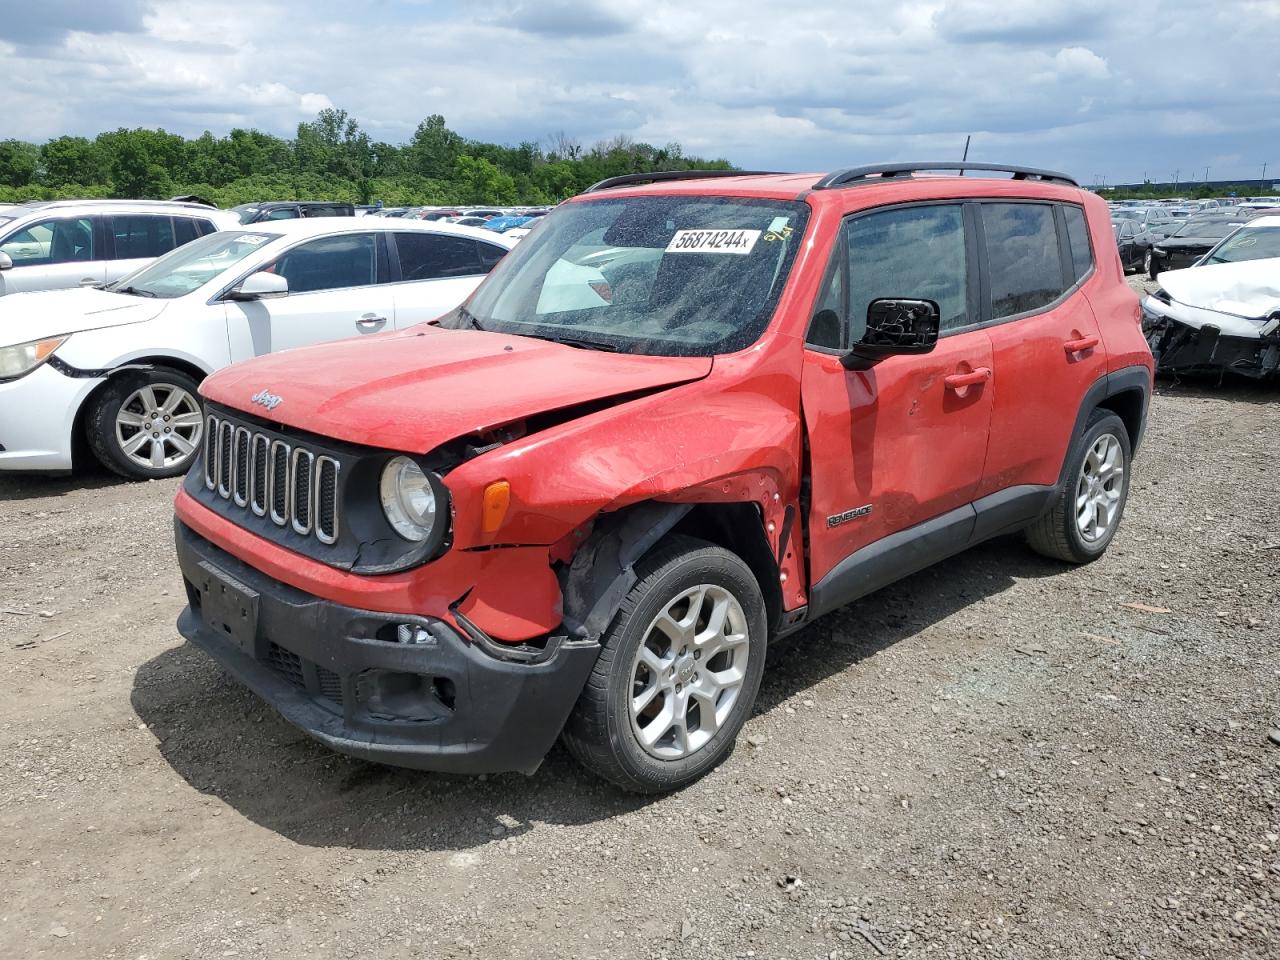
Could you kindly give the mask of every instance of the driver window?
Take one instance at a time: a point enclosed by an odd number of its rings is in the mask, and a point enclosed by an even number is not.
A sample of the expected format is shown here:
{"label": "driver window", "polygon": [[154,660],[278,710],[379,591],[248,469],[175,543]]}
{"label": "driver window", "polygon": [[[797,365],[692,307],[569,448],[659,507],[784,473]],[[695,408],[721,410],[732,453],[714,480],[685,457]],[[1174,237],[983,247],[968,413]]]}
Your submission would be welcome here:
{"label": "driver window", "polygon": [[7,238],[0,246],[0,250],[11,258],[15,267],[90,261],[96,259],[95,241],[92,221],[88,218],[43,221],[18,231]]}
{"label": "driver window", "polygon": [[283,254],[274,264],[274,271],[288,280],[290,294],[370,285],[376,282],[376,246],[374,234],[367,233],[332,236],[309,241]]}
{"label": "driver window", "polygon": [[871,302],[880,298],[909,298],[933,300],[940,306],[940,332],[968,325],[966,252],[963,210],[958,203],[897,208],[854,218],[846,223],[846,239],[849,261],[849,335],[851,344],[860,341],[865,333],[867,312]]}

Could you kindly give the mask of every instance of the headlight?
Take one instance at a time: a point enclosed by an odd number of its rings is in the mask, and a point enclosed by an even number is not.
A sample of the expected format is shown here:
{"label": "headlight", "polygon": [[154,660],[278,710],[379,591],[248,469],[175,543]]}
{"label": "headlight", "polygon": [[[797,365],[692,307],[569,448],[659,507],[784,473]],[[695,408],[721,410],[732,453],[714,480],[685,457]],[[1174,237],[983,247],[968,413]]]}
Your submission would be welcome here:
{"label": "headlight", "polygon": [[69,337],[63,336],[4,347],[0,347],[0,380],[14,379],[28,374],[44,362]]}
{"label": "headlight", "polygon": [[407,457],[399,456],[389,461],[383,469],[380,482],[380,497],[385,516],[397,533],[408,541],[420,543],[430,538],[442,519],[438,515],[445,508],[439,478],[424,472],[415,461]]}

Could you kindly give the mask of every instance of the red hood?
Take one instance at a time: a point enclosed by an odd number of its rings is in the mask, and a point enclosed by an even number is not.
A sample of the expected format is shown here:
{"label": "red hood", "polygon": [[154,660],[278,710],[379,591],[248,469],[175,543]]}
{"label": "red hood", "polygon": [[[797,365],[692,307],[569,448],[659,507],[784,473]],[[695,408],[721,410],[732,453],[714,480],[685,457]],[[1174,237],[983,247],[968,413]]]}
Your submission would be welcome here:
{"label": "red hood", "polygon": [[[268,355],[228,367],[205,380],[200,392],[212,401],[320,435],[383,448],[425,453],[447,441],[536,414],[610,397],[689,382],[707,376],[713,364],[710,357],[643,357],[589,350],[498,333],[447,330],[419,326],[408,332],[344,341]],[[261,390],[281,399],[272,411],[250,402]]]}

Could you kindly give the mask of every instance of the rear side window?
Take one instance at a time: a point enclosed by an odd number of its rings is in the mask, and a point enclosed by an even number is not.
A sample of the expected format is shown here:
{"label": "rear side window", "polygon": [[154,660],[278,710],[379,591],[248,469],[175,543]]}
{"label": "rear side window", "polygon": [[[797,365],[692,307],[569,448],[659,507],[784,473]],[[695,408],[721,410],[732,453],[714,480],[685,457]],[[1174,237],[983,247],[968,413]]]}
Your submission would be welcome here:
{"label": "rear side window", "polygon": [[167,216],[143,215],[117,215],[112,218],[115,244],[115,260],[153,258],[163,255],[176,247],[171,217]]}
{"label": "rear side window", "polygon": [[1078,282],[1093,268],[1093,259],[1085,215],[1081,209],[1067,205],[1062,207],[1066,224],[1073,270],[1073,278]]}
{"label": "rear side window", "polygon": [[934,300],[940,305],[940,330],[954,329],[971,323],[967,303],[967,268],[963,211],[958,203],[894,209],[855,218],[846,224],[846,242],[849,260],[848,343],[856,343],[863,337],[869,304],[879,298],[908,298]]}
{"label": "rear side window", "polygon": [[204,222],[184,217],[174,217],[173,221],[175,244],[181,246],[190,242],[203,234],[202,226]]}
{"label": "rear side window", "polygon": [[459,237],[406,231],[395,233],[395,242],[399,256],[402,279],[408,281],[483,275],[488,273],[506,250],[468,237]]}
{"label": "rear side window", "polygon": [[1037,310],[1053,302],[1064,292],[1062,263],[1052,205],[1033,203],[982,203],[981,209],[989,271],[993,320]]}

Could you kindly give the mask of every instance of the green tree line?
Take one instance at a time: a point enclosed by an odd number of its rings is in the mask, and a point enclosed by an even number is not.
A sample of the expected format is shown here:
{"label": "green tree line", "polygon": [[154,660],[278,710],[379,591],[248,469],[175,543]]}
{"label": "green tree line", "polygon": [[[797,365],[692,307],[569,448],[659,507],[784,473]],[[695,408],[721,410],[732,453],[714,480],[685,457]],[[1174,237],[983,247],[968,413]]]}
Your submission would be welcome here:
{"label": "green tree line", "polygon": [[221,138],[208,131],[192,140],[160,129],[117,129],[93,137],[61,136],[40,144],[11,139],[0,141],[0,202],[40,199],[116,197],[158,199],[194,193],[225,207],[260,200],[323,199],[368,203],[380,200],[388,205],[447,204],[550,204],[575,194],[602,178],[624,174],[688,168],[734,169],[727,161],[686,157],[676,142],[658,148],[621,135],[588,147],[564,133],[550,135],[543,143],[527,142],[512,146],[468,140],[449,128],[440,114],[422,120],[408,142],[398,145],[374,141],[345,110],[325,109],[311,122],[299,124],[293,140],[237,127]]}

